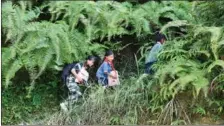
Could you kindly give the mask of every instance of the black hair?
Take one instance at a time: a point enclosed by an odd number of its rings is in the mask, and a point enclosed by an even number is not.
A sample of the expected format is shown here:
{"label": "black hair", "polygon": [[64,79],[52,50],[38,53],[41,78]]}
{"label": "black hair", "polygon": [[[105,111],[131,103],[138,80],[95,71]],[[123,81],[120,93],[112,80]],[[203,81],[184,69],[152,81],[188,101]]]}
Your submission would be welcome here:
{"label": "black hair", "polygon": [[87,60],[91,60],[95,62],[96,61],[96,57],[91,55],[92,56],[89,56],[85,59]]}
{"label": "black hair", "polygon": [[162,39],[166,39],[165,35],[160,33],[161,32],[157,32],[155,35],[155,39],[157,43],[159,40],[159,43]]}
{"label": "black hair", "polygon": [[113,55],[113,51],[111,50],[107,50],[105,54],[105,56],[108,56]]}

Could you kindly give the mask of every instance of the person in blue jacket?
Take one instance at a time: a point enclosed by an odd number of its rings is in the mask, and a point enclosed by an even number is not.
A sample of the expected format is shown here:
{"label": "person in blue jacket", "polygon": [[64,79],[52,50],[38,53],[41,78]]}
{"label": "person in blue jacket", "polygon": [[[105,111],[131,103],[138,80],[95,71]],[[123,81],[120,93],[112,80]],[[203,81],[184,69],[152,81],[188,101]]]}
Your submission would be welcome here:
{"label": "person in blue jacket", "polygon": [[104,58],[104,60],[100,67],[98,69],[96,75],[99,85],[100,83],[105,89],[108,85],[108,78],[109,76],[115,79],[118,77],[112,75],[112,74],[109,73],[114,70],[115,70],[113,62],[114,58],[114,55],[112,51],[111,50],[107,50],[109,51],[106,51]]}

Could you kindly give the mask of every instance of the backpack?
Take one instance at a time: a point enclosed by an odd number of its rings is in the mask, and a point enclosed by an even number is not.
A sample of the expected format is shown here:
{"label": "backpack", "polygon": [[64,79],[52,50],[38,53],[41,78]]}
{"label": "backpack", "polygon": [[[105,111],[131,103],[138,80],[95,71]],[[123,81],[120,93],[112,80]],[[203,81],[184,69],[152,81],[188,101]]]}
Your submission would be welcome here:
{"label": "backpack", "polygon": [[64,66],[62,73],[61,78],[64,84],[66,83],[66,79],[71,73],[71,69],[79,62],[74,62],[69,64],[68,64]]}

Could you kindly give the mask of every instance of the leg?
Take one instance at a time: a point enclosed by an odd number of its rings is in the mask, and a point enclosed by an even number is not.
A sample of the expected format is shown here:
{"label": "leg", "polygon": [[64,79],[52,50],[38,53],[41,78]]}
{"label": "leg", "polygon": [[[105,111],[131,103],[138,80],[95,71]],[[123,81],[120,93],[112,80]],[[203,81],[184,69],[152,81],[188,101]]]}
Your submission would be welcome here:
{"label": "leg", "polygon": [[102,86],[106,88],[108,85],[108,79],[104,78],[99,78],[98,81],[98,83],[102,85]]}
{"label": "leg", "polygon": [[78,85],[77,84],[76,82],[75,84],[75,78],[73,77],[68,77],[66,85],[68,87],[69,93],[68,97],[64,102],[60,104],[62,109],[66,111],[67,111],[68,108],[67,107],[71,105],[78,100],[79,96],[83,95],[82,94],[80,91],[80,89]]}
{"label": "leg", "polygon": [[145,73],[147,74],[151,73],[150,72],[151,63],[146,63],[145,66]]}
{"label": "leg", "polygon": [[148,74],[153,74],[154,72],[151,67],[153,67],[151,66],[155,63],[154,62],[150,62],[146,64],[145,65],[145,73]]}
{"label": "leg", "polygon": [[78,83],[72,82],[74,83],[69,83],[68,87],[69,91],[69,94],[68,99],[71,104],[72,104],[76,101],[78,100],[79,96],[83,95],[82,94],[80,91],[80,87],[76,84]]}

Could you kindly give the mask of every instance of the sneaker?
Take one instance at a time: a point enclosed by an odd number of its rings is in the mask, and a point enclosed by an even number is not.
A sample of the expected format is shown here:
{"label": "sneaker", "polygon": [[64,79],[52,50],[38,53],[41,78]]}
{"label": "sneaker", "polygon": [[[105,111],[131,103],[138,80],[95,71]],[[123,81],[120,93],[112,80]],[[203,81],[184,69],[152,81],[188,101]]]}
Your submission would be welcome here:
{"label": "sneaker", "polygon": [[108,86],[103,86],[103,89],[106,89],[107,87]]}
{"label": "sneaker", "polygon": [[82,94],[82,93],[78,91],[77,93],[80,97]]}
{"label": "sneaker", "polygon": [[63,111],[66,112],[68,111],[68,109],[65,104],[66,103],[61,103],[60,106]]}

